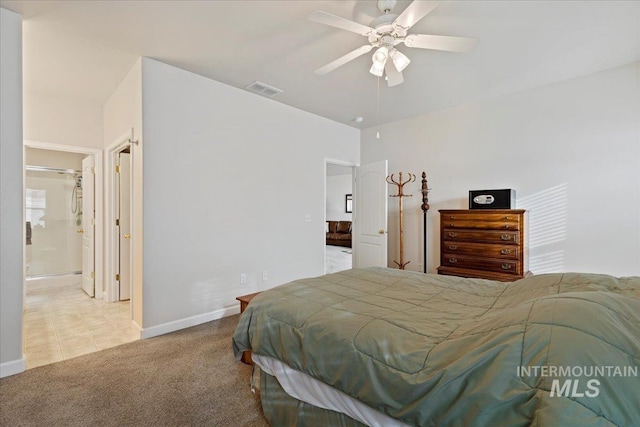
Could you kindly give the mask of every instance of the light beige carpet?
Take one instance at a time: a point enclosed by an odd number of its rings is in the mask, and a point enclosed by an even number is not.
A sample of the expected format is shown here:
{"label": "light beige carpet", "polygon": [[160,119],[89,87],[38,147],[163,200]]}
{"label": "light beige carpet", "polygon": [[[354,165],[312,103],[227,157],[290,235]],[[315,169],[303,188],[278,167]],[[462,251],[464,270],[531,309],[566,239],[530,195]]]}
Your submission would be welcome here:
{"label": "light beige carpet", "polygon": [[262,413],[259,400],[250,390],[251,367],[235,360],[232,353],[231,338],[238,320],[237,315],[158,337],[134,342],[65,361],[36,368],[0,380],[0,426],[251,426],[262,427],[268,425]]}

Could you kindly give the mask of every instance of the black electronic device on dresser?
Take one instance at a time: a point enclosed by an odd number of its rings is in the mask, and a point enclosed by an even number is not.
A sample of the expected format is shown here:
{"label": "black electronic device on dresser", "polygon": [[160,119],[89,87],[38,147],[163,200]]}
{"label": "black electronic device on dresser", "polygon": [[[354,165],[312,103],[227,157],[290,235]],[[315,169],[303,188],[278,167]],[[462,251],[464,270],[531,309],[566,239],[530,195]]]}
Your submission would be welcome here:
{"label": "black electronic device on dresser", "polygon": [[511,189],[495,189],[491,190],[469,190],[469,209],[511,209],[515,208],[515,190]]}
{"label": "black electronic device on dresser", "polygon": [[441,263],[437,270],[439,274],[507,281],[517,280],[528,275],[528,249],[526,231],[526,211],[517,209],[480,209],[476,210],[440,210]]}

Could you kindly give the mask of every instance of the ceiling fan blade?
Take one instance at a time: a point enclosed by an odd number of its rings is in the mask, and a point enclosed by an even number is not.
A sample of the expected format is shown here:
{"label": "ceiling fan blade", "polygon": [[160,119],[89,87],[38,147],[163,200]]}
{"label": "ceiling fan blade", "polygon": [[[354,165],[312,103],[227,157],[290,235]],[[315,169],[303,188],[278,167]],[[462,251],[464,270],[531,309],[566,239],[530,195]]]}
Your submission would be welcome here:
{"label": "ceiling fan blade", "polygon": [[472,51],[478,43],[477,39],[461,37],[449,36],[414,34],[406,35],[404,42],[407,47],[428,49],[466,53]]}
{"label": "ceiling fan blade", "polygon": [[362,35],[367,36],[376,32],[373,28],[367,26],[326,12],[317,11],[309,16],[309,20],[342,29]]}
{"label": "ceiling fan blade", "polygon": [[391,60],[387,60],[385,67],[385,72],[388,86],[391,87],[401,84],[404,80],[403,78],[403,74],[397,70]]}
{"label": "ceiling fan blade", "polygon": [[315,74],[319,75],[323,75],[328,73],[350,61],[366,53],[371,51],[373,47],[372,45],[365,45],[335,60],[316,70],[315,69]]}
{"label": "ceiling fan blade", "polygon": [[439,2],[435,1],[414,0],[396,19],[393,23],[394,27],[400,27],[407,30],[429,13],[438,6]]}

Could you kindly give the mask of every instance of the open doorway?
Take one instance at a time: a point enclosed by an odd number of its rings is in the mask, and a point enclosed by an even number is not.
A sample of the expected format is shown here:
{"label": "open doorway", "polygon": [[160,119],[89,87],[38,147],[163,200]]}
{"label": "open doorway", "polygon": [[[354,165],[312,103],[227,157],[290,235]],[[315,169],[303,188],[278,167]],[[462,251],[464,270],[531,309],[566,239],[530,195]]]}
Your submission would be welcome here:
{"label": "open doorway", "polygon": [[353,165],[335,161],[327,160],[325,170],[325,274],[351,269],[353,265],[353,242],[352,238],[353,228]]}
{"label": "open doorway", "polygon": [[131,329],[129,304],[108,304],[104,301],[103,274],[103,233],[102,150],[30,141],[25,141],[25,224],[27,231],[24,246],[26,279],[24,283],[23,332],[27,369],[67,359],[131,341],[140,337]]}
{"label": "open doorway", "polygon": [[[30,278],[76,274],[90,278],[90,290],[88,284],[85,290],[90,297],[102,298],[103,253],[102,176],[102,151],[98,149],[24,140],[25,196],[25,219],[27,231],[27,239],[24,247],[26,263],[25,267],[26,277]],[[85,234],[90,234],[90,251],[85,251]],[[89,262],[84,259],[88,252]]]}

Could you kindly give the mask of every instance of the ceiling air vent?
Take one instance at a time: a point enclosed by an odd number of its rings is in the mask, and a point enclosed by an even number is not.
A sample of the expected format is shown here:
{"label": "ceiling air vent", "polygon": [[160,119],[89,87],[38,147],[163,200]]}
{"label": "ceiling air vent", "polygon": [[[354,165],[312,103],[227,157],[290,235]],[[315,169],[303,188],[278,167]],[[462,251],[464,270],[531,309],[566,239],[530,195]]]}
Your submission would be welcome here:
{"label": "ceiling air vent", "polygon": [[256,81],[245,87],[246,89],[252,92],[271,98],[284,91],[277,88],[273,87],[261,82]]}

